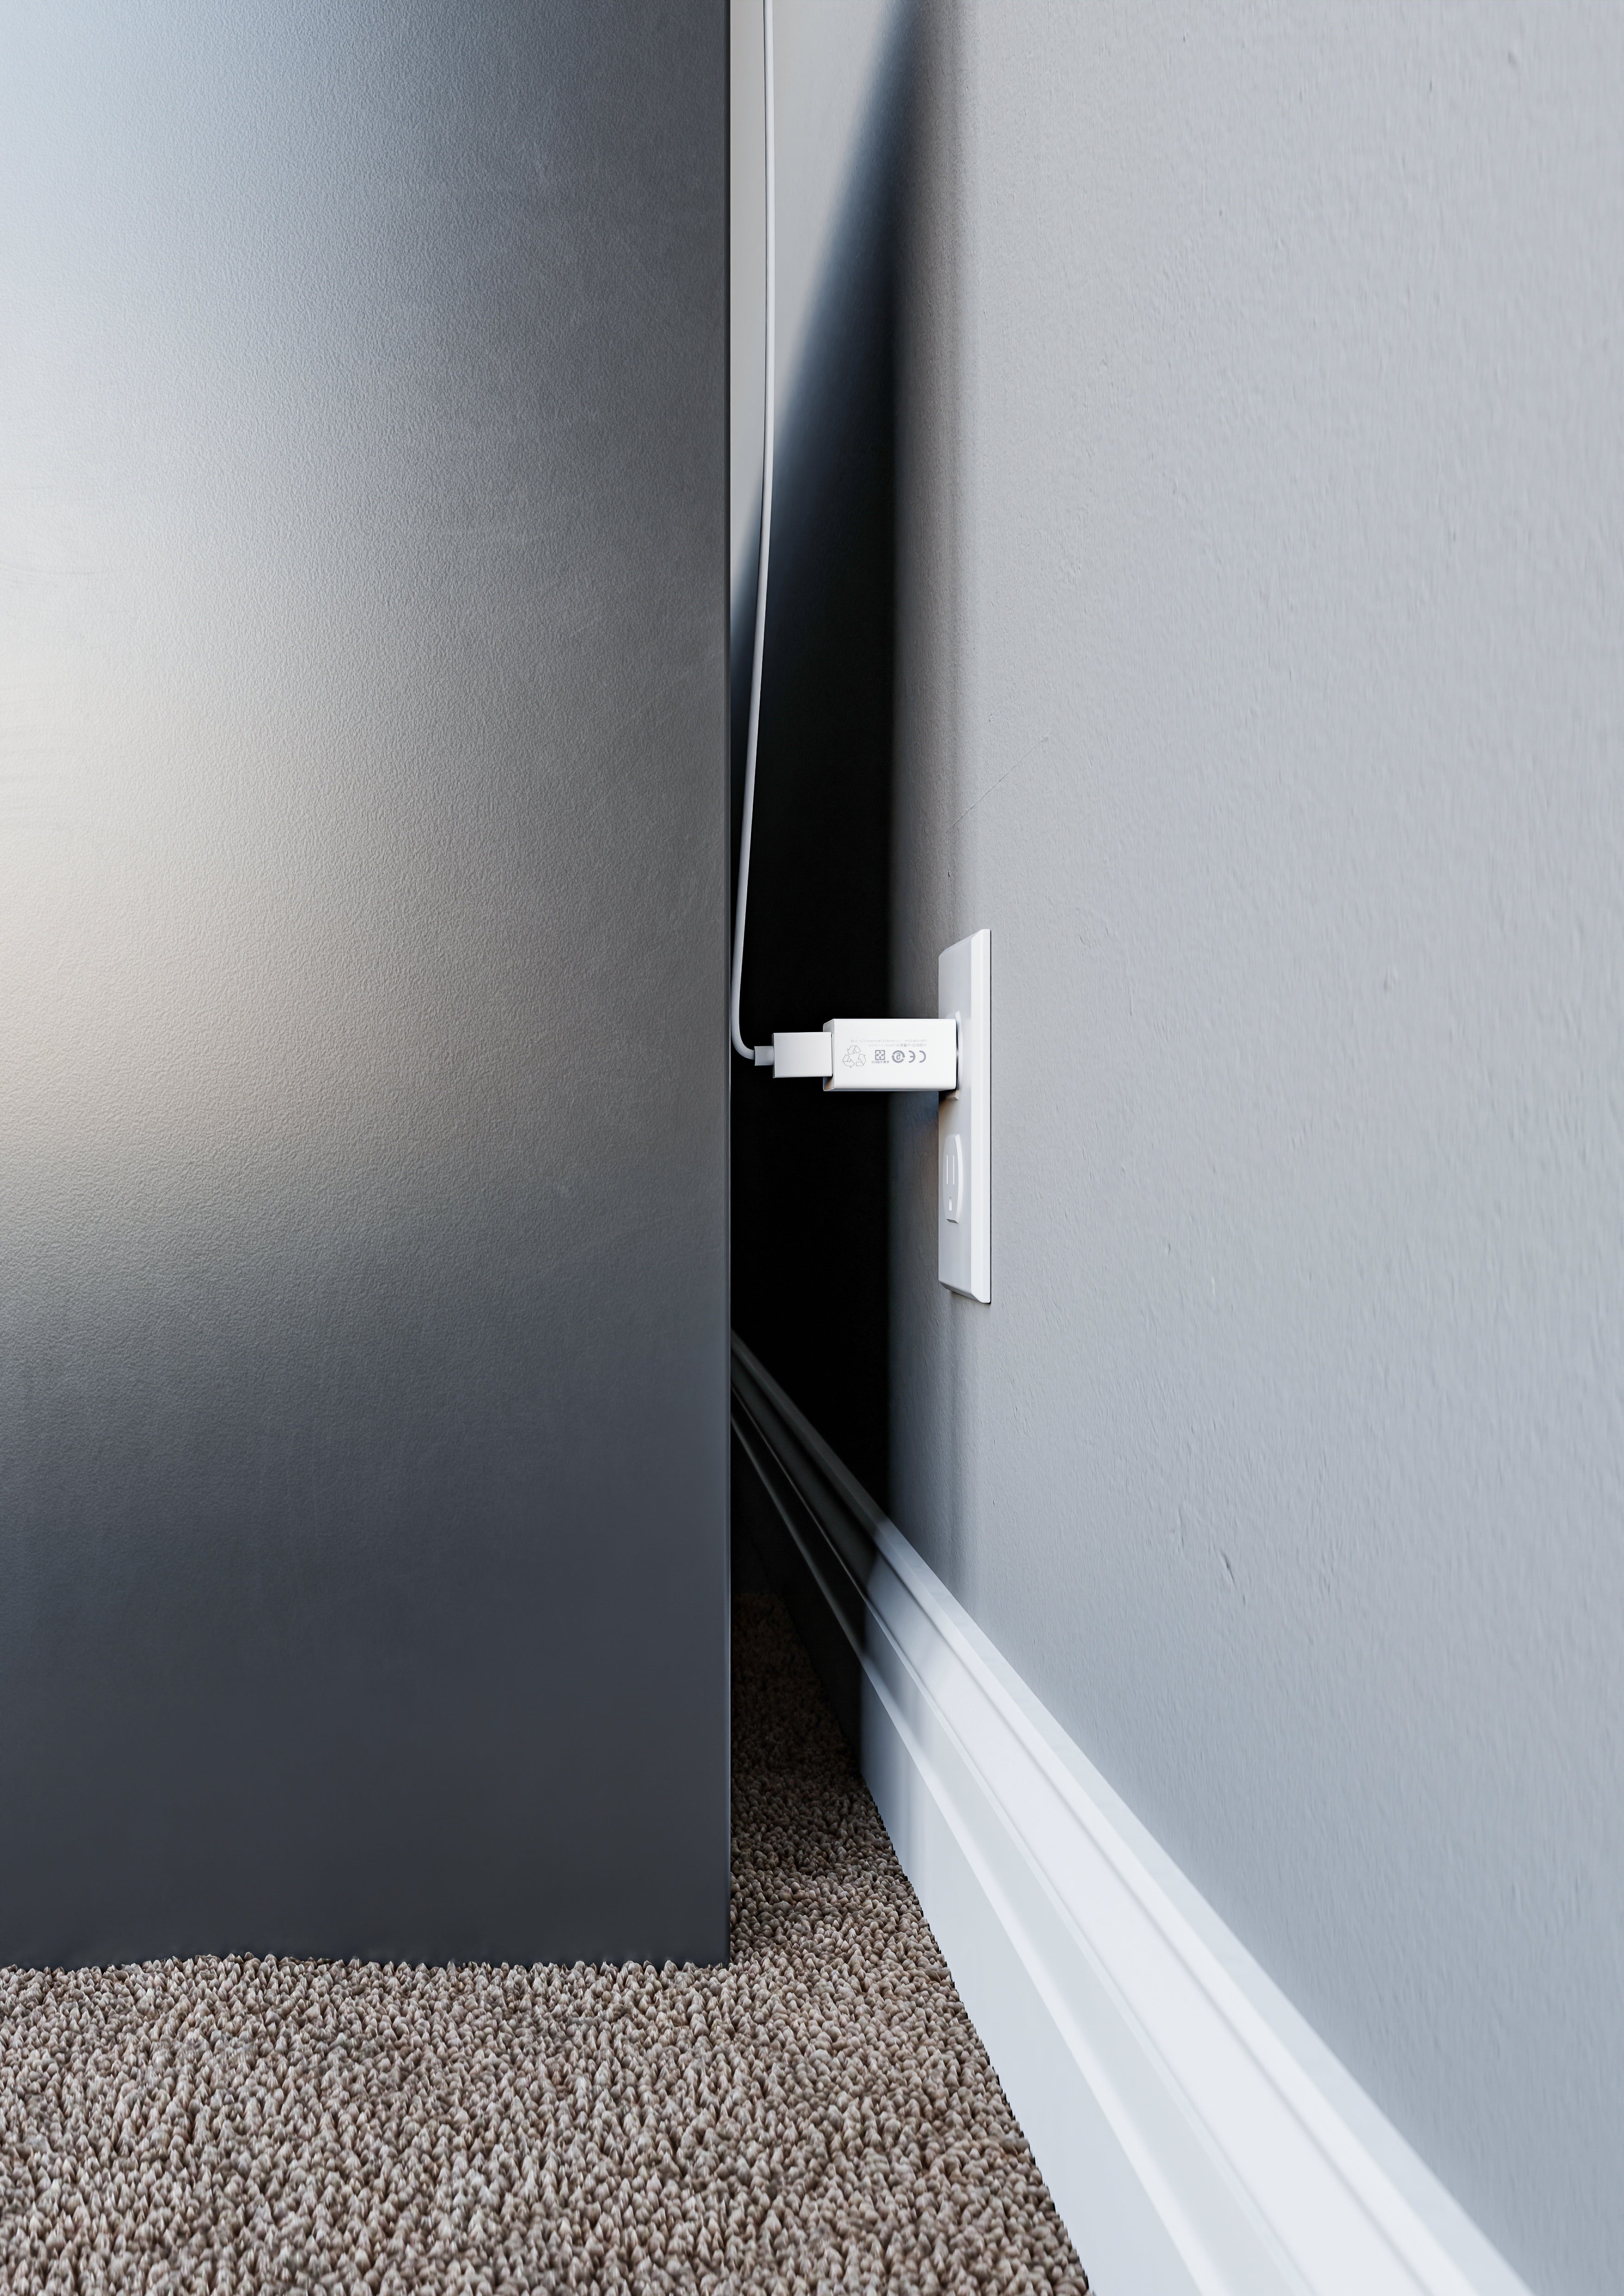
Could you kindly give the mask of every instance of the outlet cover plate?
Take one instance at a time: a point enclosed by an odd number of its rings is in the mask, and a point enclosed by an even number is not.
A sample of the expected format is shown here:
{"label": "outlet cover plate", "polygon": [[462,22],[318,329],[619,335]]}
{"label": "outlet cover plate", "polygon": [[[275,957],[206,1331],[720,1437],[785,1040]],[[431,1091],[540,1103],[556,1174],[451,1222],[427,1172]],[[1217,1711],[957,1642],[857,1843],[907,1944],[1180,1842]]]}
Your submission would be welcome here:
{"label": "outlet cover plate", "polygon": [[[939,1278],[949,1289],[983,1303],[990,1303],[990,934],[985,928],[942,952],[939,960],[939,1015],[958,1022],[958,1088],[939,1100],[938,1134],[938,1199]],[[947,1218],[949,1184],[956,1193],[957,1218]]]}

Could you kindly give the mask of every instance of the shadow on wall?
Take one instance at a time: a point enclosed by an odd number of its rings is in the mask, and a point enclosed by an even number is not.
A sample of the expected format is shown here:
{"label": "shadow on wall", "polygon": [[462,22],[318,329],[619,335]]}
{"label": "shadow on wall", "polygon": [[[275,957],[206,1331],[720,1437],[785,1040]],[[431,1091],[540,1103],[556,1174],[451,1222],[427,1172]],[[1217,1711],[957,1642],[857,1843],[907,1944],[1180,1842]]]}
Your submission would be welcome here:
{"label": "shadow on wall", "polygon": [[[888,1010],[895,649],[897,252],[901,156],[912,39],[905,10],[880,69],[793,398],[780,421],[742,1008],[745,1039],[766,1042],[774,1029],[816,1028],[833,1015]],[[813,1084],[784,1085],[734,1059],[732,1108],[732,1282],[734,1325],[882,1505],[889,1497],[889,1178],[887,1096],[824,1096]],[[742,806],[756,575],[753,551],[735,588],[732,630],[732,810],[734,883]]]}

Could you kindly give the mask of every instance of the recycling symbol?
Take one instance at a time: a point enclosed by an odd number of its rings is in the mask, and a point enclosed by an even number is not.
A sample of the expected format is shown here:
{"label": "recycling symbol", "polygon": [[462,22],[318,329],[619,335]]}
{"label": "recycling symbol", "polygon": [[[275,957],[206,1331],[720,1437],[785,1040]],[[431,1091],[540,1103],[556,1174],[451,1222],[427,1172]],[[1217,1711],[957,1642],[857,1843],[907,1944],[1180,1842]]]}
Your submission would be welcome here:
{"label": "recycling symbol", "polygon": [[865,1064],[865,1055],[861,1046],[854,1042],[849,1044],[843,1054],[843,1064],[849,1068],[853,1068]]}

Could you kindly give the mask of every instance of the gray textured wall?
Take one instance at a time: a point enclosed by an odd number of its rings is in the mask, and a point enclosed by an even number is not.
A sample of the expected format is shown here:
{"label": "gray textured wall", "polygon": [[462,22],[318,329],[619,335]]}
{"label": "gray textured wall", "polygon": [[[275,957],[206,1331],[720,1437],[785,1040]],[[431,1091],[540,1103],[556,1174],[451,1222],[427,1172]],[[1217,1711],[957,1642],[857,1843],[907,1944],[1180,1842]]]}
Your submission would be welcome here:
{"label": "gray textured wall", "polygon": [[726,16],[720,0],[637,4],[95,5],[8,11],[0,37],[0,1958],[63,1962],[233,1949],[420,1957],[718,1957],[726,1946]]}
{"label": "gray textured wall", "polygon": [[1537,2289],[1603,2296],[1624,2267],[1624,15],[1610,5],[1186,12],[1038,4],[922,10],[914,232],[904,275],[896,993],[931,1010],[939,948],[977,925],[994,932],[993,1306],[953,1300],[935,1283],[934,1116],[899,1106],[894,1120],[892,1511],[906,1533],[1390,2116]]}

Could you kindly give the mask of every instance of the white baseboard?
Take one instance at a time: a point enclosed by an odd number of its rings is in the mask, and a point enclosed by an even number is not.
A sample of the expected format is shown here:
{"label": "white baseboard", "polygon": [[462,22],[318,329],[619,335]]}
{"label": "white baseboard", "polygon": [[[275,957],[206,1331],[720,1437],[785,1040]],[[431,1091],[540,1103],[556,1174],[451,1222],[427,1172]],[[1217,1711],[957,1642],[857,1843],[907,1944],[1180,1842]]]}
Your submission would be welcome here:
{"label": "white baseboard", "polygon": [[1518,2278],[1254,1963],[742,1344],[734,1341],[734,1423],[824,1611],[818,1640],[851,1655],[844,1704],[859,1706],[863,1771],[902,1862],[1094,2286],[1111,2296],[1529,2296]]}

